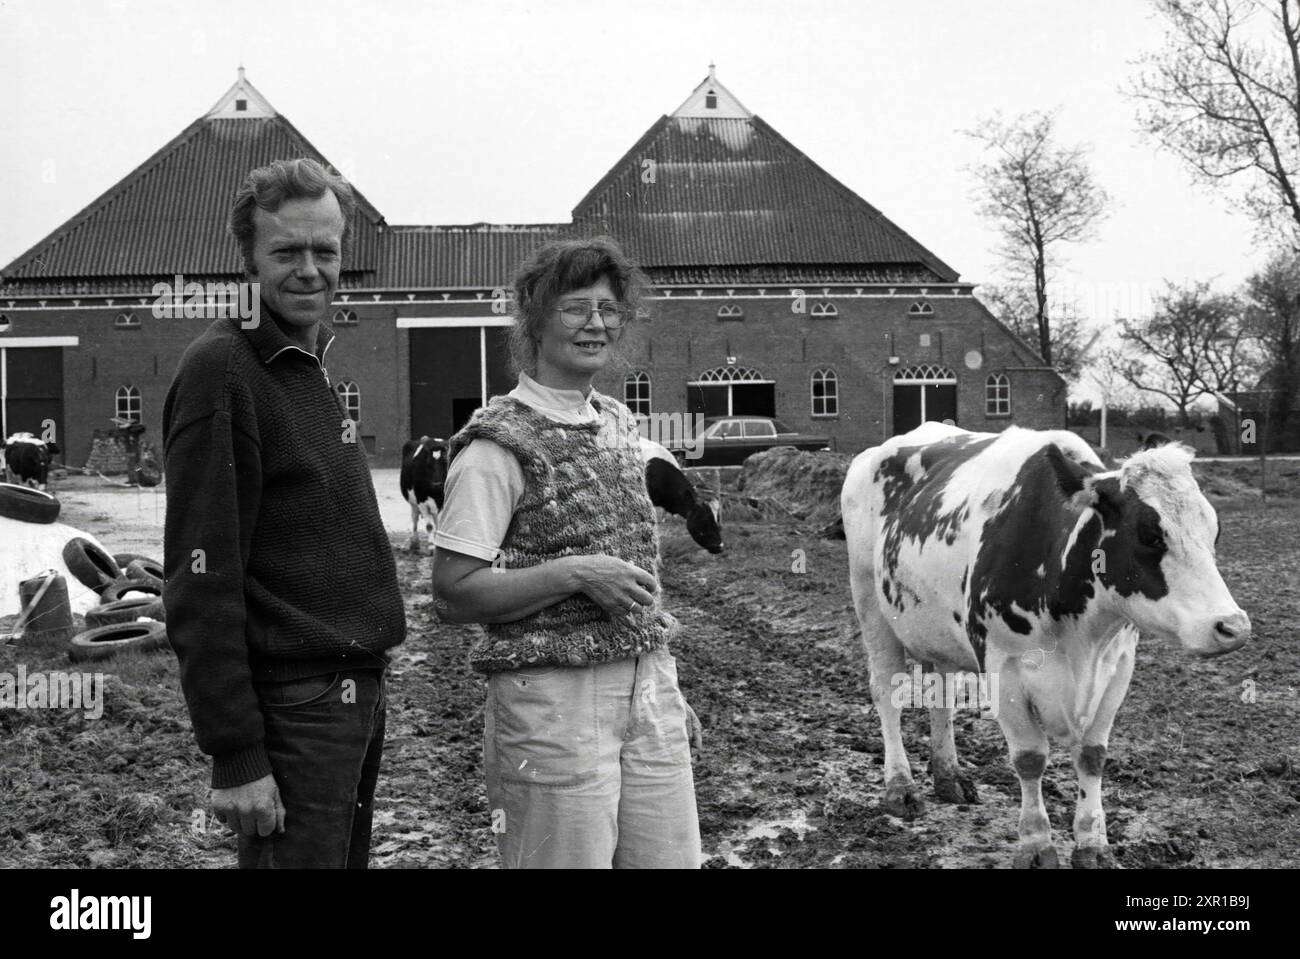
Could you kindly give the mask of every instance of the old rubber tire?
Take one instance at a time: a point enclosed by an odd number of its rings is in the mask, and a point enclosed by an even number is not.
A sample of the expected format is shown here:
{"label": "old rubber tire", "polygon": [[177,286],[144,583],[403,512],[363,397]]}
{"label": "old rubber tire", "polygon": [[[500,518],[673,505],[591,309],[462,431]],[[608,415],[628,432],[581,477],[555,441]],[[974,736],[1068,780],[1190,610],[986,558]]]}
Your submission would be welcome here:
{"label": "old rubber tire", "polygon": [[152,560],[146,558],[133,560],[124,567],[123,576],[128,579],[148,582],[152,581],[161,586],[164,579],[164,571],[160,564]]}
{"label": "old rubber tire", "polygon": [[131,597],[117,600],[86,610],[85,619],[87,628],[95,628],[108,625],[133,622],[142,617],[159,621],[165,621],[165,611],[161,599],[153,597]]}
{"label": "old rubber tire", "polygon": [[122,575],[100,591],[101,605],[121,600],[125,594],[134,591],[146,593],[160,600],[162,593],[162,586],[161,582],[154,580],[130,579]]}
{"label": "old rubber tire", "polygon": [[86,539],[78,537],[69,541],[63,549],[62,555],[70,573],[82,584],[102,595],[104,589],[122,576],[122,570],[112,556]]}
{"label": "old rubber tire", "polygon": [[32,523],[49,524],[55,522],[60,513],[61,505],[57,498],[49,493],[16,484],[0,483],[0,516]]}
{"label": "old rubber tire", "polygon": [[132,561],[141,560],[160,566],[162,564],[154,559],[143,554],[131,553],[119,553],[112,556],[123,571]]}
{"label": "old rubber tire", "polygon": [[119,652],[132,649],[147,651],[169,648],[166,629],[163,623],[152,621],[115,624],[89,629],[74,636],[70,642],[68,651],[69,659],[74,662],[101,660],[115,655]]}

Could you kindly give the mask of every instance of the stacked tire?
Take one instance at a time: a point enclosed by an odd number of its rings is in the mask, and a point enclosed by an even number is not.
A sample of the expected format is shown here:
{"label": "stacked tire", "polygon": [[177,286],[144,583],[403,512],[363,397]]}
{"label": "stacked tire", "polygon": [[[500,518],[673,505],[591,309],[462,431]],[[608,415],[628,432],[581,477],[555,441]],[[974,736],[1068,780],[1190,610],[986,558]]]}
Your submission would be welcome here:
{"label": "stacked tire", "polygon": [[85,617],[87,629],[72,638],[69,647],[69,658],[75,662],[102,660],[131,649],[144,652],[170,648],[164,623],[165,613],[162,600],[163,568],[156,560],[139,554],[109,554],[85,538],[74,538],[64,547],[63,558],[70,572],[77,580],[100,595],[100,604],[88,610]]}

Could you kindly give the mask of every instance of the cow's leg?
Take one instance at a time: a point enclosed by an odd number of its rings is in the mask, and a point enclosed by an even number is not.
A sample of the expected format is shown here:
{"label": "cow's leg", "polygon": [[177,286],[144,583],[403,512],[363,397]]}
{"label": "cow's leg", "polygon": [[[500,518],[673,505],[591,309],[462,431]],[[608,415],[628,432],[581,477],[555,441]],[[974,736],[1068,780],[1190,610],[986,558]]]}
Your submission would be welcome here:
{"label": "cow's leg", "polygon": [[1057,868],[1060,864],[1052,841],[1050,823],[1042,796],[1041,786],[1048,759],[1048,738],[1032,715],[1024,692],[1019,683],[1006,681],[1008,677],[1004,675],[1000,693],[998,718],[1008,744],[1011,761],[1020,783],[1022,807],[1019,822],[1019,847],[1013,861],[1015,868]]}
{"label": "cow's leg", "polygon": [[1102,797],[1102,775],[1109,738],[1115,717],[1126,695],[1134,666],[1135,650],[1131,647],[1122,653],[1091,725],[1085,734],[1083,742],[1072,750],[1079,790],[1074,820],[1075,847],[1071,859],[1073,868],[1113,868],[1117,865],[1108,843]]}
{"label": "cow's leg", "polygon": [[869,609],[859,608],[859,618],[868,661],[870,688],[873,702],[880,717],[885,754],[884,761],[885,791],[882,807],[886,812],[910,820],[923,812],[924,802],[912,776],[908,759],[901,737],[900,708],[894,701],[894,677],[906,674],[904,648],[889,623],[869,598],[865,604]]}
{"label": "cow's leg", "polygon": [[407,545],[408,551],[419,552],[419,538],[418,533],[419,527],[420,509],[412,500],[411,504],[412,522],[412,533]]}
{"label": "cow's leg", "polygon": [[931,770],[936,795],[941,801],[960,804],[979,802],[973,781],[960,770],[956,753],[953,723],[955,708],[936,707],[930,709],[931,731]]}

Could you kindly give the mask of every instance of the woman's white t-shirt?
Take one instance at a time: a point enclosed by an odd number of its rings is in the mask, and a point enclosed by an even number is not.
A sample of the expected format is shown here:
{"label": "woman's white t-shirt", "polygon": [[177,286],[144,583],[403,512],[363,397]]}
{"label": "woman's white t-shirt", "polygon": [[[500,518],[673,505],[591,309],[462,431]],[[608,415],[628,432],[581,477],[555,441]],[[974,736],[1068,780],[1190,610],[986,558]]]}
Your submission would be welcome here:
{"label": "woman's white t-shirt", "polygon": [[[525,490],[525,479],[522,466],[514,455],[496,442],[485,438],[475,438],[452,461],[445,483],[444,505],[439,514],[433,546],[492,562],[499,554],[512,518]],[[542,385],[526,374],[520,374],[518,385],[507,394],[556,422],[571,424],[591,423],[600,418],[587,395],[578,390],[558,389]]]}

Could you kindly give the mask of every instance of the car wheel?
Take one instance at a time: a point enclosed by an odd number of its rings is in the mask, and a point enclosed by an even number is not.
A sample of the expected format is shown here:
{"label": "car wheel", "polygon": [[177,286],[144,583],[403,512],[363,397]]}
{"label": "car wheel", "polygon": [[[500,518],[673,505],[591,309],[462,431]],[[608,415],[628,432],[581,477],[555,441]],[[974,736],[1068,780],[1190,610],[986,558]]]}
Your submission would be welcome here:
{"label": "car wheel", "polygon": [[153,560],[145,559],[134,559],[124,567],[124,577],[128,579],[148,582],[153,581],[162,586],[164,579],[164,573],[162,567]]}
{"label": "car wheel", "polygon": [[100,591],[101,604],[116,602],[124,598],[124,594],[135,592],[146,593],[157,599],[161,599],[162,591],[162,583],[156,580],[134,579],[121,576]]}
{"label": "car wheel", "polygon": [[96,628],[102,626],[133,622],[142,617],[153,620],[165,621],[165,612],[161,598],[151,597],[132,597],[117,600],[89,609],[84,616],[88,628]]}
{"label": "car wheel", "polygon": [[70,642],[68,651],[69,659],[74,662],[82,662],[106,659],[124,650],[133,649],[148,651],[169,648],[165,625],[159,622],[131,622],[102,626],[87,630],[74,636]]}
{"label": "car wheel", "polygon": [[123,572],[112,556],[86,539],[78,537],[70,540],[63,549],[62,557],[70,572],[80,583],[102,595],[104,589],[120,577]]}
{"label": "car wheel", "polygon": [[27,522],[45,524],[53,523],[59,516],[61,505],[57,498],[49,493],[12,483],[0,483],[0,516]]}

